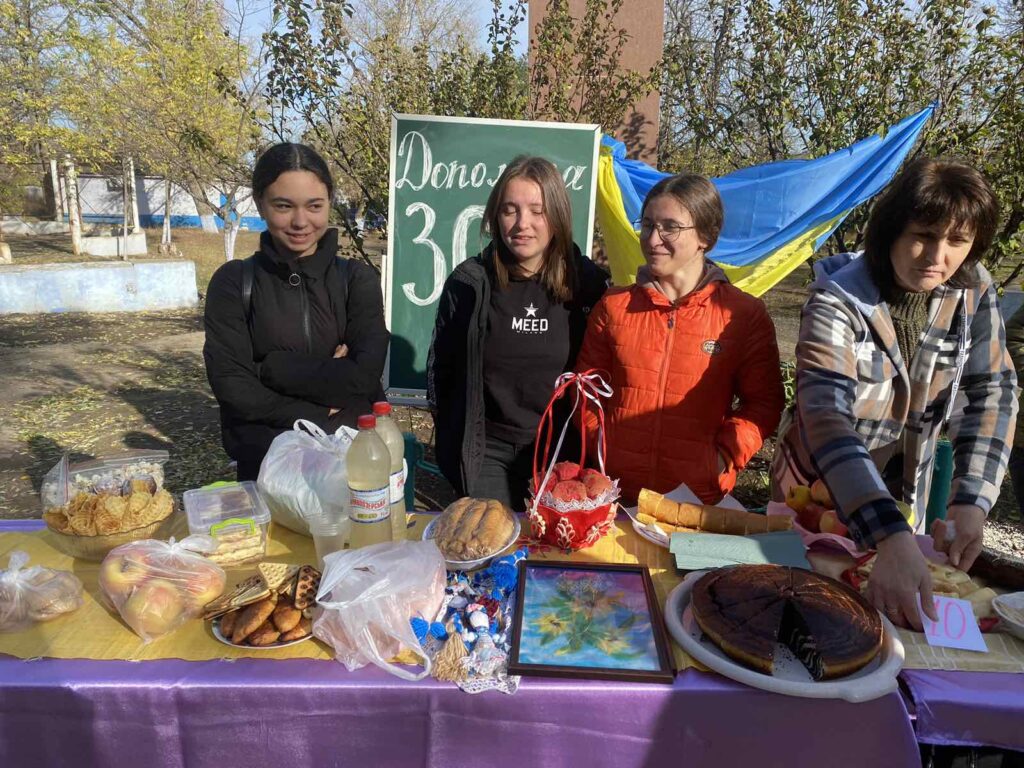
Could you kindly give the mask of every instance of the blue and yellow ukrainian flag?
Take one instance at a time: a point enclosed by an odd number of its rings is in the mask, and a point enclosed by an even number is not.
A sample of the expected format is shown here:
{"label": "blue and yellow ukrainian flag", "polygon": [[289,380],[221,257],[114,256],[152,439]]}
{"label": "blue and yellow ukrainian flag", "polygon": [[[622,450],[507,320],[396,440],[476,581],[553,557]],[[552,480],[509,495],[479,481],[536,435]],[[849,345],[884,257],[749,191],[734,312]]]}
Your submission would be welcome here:
{"label": "blue and yellow ukrainian flag", "polygon": [[[713,180],[721,195],[725,211],[724,229],[709,257],[721,267],[734,285],[759,297],[815,252],[853,208],[872,197],[889,182],[908,154],[935,108],[934,104],[893,126],[883,137],[875,135],[829,155],[813,160],[789,160],[754,166]],[[669,174],[626,157],[624,144],[608,137],[603,137],[598,175],[597,213],[615,285],[634,283],[637,268],[644,263],[633,222],[639,218],[642,201],[652,185]]]}

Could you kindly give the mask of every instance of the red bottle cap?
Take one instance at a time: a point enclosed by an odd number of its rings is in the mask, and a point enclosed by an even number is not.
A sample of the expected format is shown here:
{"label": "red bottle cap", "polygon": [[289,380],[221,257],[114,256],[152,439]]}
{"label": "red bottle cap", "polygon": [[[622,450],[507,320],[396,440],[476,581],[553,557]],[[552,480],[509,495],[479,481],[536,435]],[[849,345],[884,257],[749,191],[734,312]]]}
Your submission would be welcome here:
{"label": "red bottle cap", "polygon": [[375,429],[376,423],[376,417],[372,414],[367,414],[358,416],[357,425],[360,430],[365,429]]}
{"label": "red bottle cap", "polygon": [[390,404],[386,401],[379,401],[374,403],[372,409],[375,416],[385,416],[390,415],[392,408]]}

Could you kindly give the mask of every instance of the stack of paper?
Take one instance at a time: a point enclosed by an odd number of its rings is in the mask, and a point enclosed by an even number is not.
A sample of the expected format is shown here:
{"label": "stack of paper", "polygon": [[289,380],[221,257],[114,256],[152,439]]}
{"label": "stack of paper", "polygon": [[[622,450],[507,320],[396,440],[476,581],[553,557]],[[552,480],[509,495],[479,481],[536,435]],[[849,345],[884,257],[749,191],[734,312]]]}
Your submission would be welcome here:
{"label": "stack of paper", "polygon": [[675,533],[671,535],[669,548],[675,559],[677,568],[681,570],[698,570],[740,564],[776,564],[811,569],[805,555],[805,549],[799,534],[791,530],[744,536],[704,533]]}

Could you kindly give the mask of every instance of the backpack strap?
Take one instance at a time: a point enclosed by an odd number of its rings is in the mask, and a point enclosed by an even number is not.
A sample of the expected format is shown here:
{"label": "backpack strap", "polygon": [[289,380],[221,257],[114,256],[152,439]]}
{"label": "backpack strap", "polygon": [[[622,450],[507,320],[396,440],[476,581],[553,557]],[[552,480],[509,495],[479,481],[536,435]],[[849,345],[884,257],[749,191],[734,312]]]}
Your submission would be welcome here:
{"label": "backpack strap", "polygon": [[248,325],[251,325],[252,305],[252,295],[255,273],[254,256],[250,256],[242,260],[242,291],[241,296],[244,314]]}

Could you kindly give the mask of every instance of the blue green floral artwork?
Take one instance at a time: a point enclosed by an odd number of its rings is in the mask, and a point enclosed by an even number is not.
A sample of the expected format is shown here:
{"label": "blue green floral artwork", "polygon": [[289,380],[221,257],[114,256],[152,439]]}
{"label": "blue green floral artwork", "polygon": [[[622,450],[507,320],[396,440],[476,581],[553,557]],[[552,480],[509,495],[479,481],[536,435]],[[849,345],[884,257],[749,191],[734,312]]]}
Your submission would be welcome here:
{"label": "blue green floral artwork", "polygon": [[583,569],[527,568],[519,649],[519,663],[526,664],[637,670],[660,670],[659,658],[641,573],[632,572],[592,571]]}

